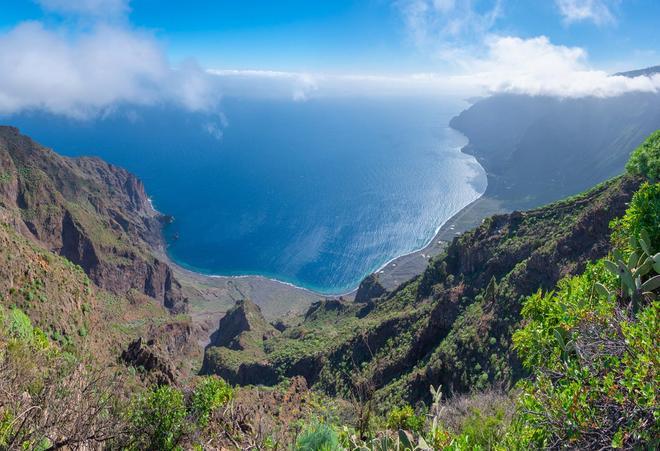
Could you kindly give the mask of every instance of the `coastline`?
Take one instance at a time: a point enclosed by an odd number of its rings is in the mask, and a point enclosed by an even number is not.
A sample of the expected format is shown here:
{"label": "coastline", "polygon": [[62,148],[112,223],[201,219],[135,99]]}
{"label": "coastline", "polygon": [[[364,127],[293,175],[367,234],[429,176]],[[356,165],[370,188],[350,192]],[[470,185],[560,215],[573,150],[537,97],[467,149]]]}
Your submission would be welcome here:
{"label": "coastline", "polygon": [[[290,283],[258,275],[225,276],[207,275],[189,270],[172,261],[168,256],[163,242],[158,252],[160,258],[171,266],[184,289],[184,293],[190,300],[191,314],[197,322],[216,321],[240,299],[249,298],[260,306],[265,316],[270,320],[291,318],[305,312],[312,303],[322,299],[333,298],[353,299],[357,291],[357,287],[348,293],[333,295],[322,294]],[[438,230],[430,242],[423,248],[394,258],[387,262],[376,271],[380,282],[387,290],[393,290],[402,283],[422,273],[428,264],[429,259],[439,254],[455,236],[480,224],[485,217],[506,211],[497,200],[482,195],[448,219]]]}
{"label": "coastline", "polygon": [[481,224],[484,218],[509,211],[503,207],[501,202],[483,194],[451,217],[442,225],[429,243],[421,249],[395,258],[376,271],[380,284],[390,292],[401,284],[422,273],[426,268],[430,259],[441,253],[444,249],[456,236]]}
{"label": "coastline", "polygon": [[[223,276],[198,273],[180,266],[169,258],[166,251],[166,243],[161,239],[161,247],[157,249],[159,257],[171,266],[183,287],[185,295],[190,299],[191,314],[198,323],[216,323],[238,300],[248,298],[260,306],[266,318],[270,320],[292,318],[305,312],[312,303],[327,298],[341,298],[352,301],[357,291],[357,287],[348,293],[333,295],[322,294],[290,283],[258,275]],[[422,273],[428,264],[429,259],[439,254],[455,236],[480,224],[485,217],[508,211],[498,201],[483,194],[455,214],[442,224],[427,245],[420,249],[394,258],[387,262],[376,271],[380,282],[387,290],[393,290],[402,283]]]}
{"label": "coastline", "polygon": [[[167,244],[161,234],[160,245],[156,252],[174,271],[183,288],[184,294],[190,299],[191,315],[195,321],[203,326],[215,327],[218,320],[239,300],[248,298],[260,306],[267,320],[283,319],[284,321],[304,313],[312,303],[324,299],[338,299],[353,300],[359,287],[342,294],[325,294],[287,282],[260,275],[236,275],[228,276],[203,274],[179,265],[170,258],[166,248]],[[441,253],[450,241],[456,236],[479,225],[488,216],[509,211],[502,202],[489,196],[487,187],[481,195],[441,224],[434,235],[425,246],[417,250],[392,258],[375,271],[381,284],[389,291],[423,272],[426,268],[430,259]],[[478,157],[469,152],[470,145],[469,137],[467,144],[460,148],[459,152],[472,156],[477,164],[482,167],[489,183],[491,176]],[[149,197],[150,207],[157,216],[166,217],[157,210]]]}

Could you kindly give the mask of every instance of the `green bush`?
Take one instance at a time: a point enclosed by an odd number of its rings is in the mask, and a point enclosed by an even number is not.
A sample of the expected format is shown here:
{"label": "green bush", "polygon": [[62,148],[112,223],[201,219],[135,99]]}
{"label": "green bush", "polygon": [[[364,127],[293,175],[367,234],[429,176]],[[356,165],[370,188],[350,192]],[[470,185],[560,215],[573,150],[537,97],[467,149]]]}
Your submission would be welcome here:
{"label": "green bush", "polygon": [[507,424],[504,411],[501,408],[492,415],[484,415],[480,410],[472,410],[464,422],[459,435],[453,439],[447,449],[452,450],[486,450],[495,449],[505,436]]}
{"label": "green bush", "polygon": [[21,310],[17,308],[13,308],[10,312],[9,317],[9,331],[11,335],[20,340],[31,343],[33,335],[33,327],[30,318]]}
{"label": "green bush", "polygon": [[171,450],[176,449],[185,431],[187,413],[182,392],[175,388],[168,386],[161,386],[144,395],[140,396],[132,407],[129,413],[130,420],[134,428],[134,439],[132,445],[137,449]]}
{"label": "green bush", "polygon": [[425,423],[425,419],[423,415],[416,415],[412,407],[408,405],[401,408],[395,408],[388,414],[387,423],[388,428],[395,430],[399,430],[400,429],[418,433],[424,428]]}
{"label": "green bush", "polygon": [[328,425],[323,423],[314,423],[303,430],[296,442],[295,449],[298,451],[333,451],[340,450],[339,439],[338,435],[334,429]]}
{"label": "green bush", "polygon": [[617,288],[617,282],[600,264],[591,265],[583,275],[566,279],[560,282],[557,292],[530,296],[522,310],[528,324],[514,335],[514,344],[526,367],[534,372],[535,380],[522,383],[519,411],[510,438],[512,444],[518,444],[525,448],[552,448],[564,443],[571,443],[575,448],[590,449],[596,447],[630,447],[648,445],[660,432],[657,420],[658,356],[660,352],[659,317],[660,303],[656,301],[646,306],[635,317],[619,306],[617,300],[597,293],[593,285],[598,282],[613,290]]}
{"label": "green bush", "polygon": [[641,144],[638,148],[634,150],[626,166],[627,171],[634,174],[640,174],[645,176],[653,182],[660,180],[660,130],[657,130],[648,137],[645,142]]}
{"label": "green bush", "polygon": [[233,388],[222,379],[216,376],[209,376],[201,379],[195,388],[191,398],[191,404],[190,409],[198,425],[202,427],[206,426],[212,411],[228,403],[233,397]]}
{"label": "green bush", "polygon": [[649,235],[651,248],[656,252],[660,247],[660,183],[644,183],[635,194],[626,213],[623,218],[612,222],[612,226],[614,230],[613,234],[616,246],[622,249],[635,250],[639,249],[631,248],[630,238],[633,237],[636,244],[643,230]]}
{"label": "green bush", "polygon": [[[615,223],[614,243],[625,248],[624,252],[614,251],[614,262],[602,260],[588,266],[583,274],[560,281],[555,292],[544,294],[540,292],[526,299],[522,311],[526,325],[513,335],[514,346],[525,367],[533,372],[534,379],[522,382],[517,416],[507,437],[507,446],[517,448],[554,448],[565,446],[581,449],[618,448],[658,449],[660,433],[658,399],[660,340],[660,288],[654,254],[660,246],[660,185],[645,183],[635,195],[625,216]],[[649,145],[660,144],[660,131],[651,136],[655,141]],[[637,288],[632,293],[627,287]]]}

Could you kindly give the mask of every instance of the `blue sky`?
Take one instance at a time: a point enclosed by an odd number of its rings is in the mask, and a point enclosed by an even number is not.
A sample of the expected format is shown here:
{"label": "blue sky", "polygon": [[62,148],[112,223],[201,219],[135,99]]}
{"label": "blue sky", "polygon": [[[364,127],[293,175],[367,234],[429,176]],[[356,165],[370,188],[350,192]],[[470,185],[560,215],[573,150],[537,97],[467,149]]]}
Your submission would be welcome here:
{"label": "blue sky", "polygon": [[481,95],[502,92],[568,97],[591,96],[608,97],[632,91],[660,92],[660,76],[635,79],[610,76],[615,72],[660,64],[660,0],[281,0],[187,1],[133,0],[5,0],[0,17],[0,113],[37,109],[81,117],[101,112],[119,103],[152,104],[156,102],[177,102],[192,110],[213,109],[225,95],[286,96],[298,102],[323,95]]}
{"label": "blue sky", "polygon": [[[404,6],[415,1],[357,0],[285,0],[275,1],[253,0],[188,1],[132,0],[127,17],[121,19],[140,29],[148,30],[155,34],[174,61],[193,56],[204,67],[223,68],[365,73],[387,73],[441,70],[447,63],[433,53],[433,49],[416,42],[406,24]],[[600,4],[610,12],[612,18],[601,22],[592,17],[571,21],[562,15],[558,2],[551,0],[501,0],[498,17],[485,32],[527,38],[543,35],[548,37],[553,44],[583,47],[588,53],[590,63],[597,68],[617,70],[660,63],[660,35],[657,31],[660,20],[660,0],[589,0],[573,3]],[[56,26],[78,24],[81,19],[46,10],[35,0],[11,0],[0,15],[0,27],[8,29],[25,20],[41,20]],[[458,0],[458,3],[471,3],[474,11],[484,14],[498,2],[488,0],[474,1]],[[460,36],[460,45],[471,44],[480,37],[473,32]]]}

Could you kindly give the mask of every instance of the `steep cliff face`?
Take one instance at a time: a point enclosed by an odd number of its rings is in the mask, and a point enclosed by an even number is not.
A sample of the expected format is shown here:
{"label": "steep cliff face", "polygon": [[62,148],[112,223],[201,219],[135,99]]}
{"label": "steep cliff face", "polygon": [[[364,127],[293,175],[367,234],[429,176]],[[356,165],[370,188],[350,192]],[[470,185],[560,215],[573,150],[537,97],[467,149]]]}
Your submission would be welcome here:
{"label": "steep cliff face", "polygon": [[[185,367],[201,357],[192,334],[190,318],[183,315],[174,315],[157,302],[147,296],[136,291],[120,296],[96,287],[81,267],[73,264],[68,260],[45,249],[33,240],[17,233],[13,224],[7,220],[16,217],[9,211],[0,206],[0,317],[17,308],[26,313],[34,326],[38,327],[52,340],[64,348],[89,353],[102,365],[109,366],[115,364],[119,355],[127,349],[125,362],[134,366],[142,366],[160,382],[171,382],[190,369]],[[128,347],[129,343],[138,341],[147,345]]]}
{"label": "steep cliff face", "polygon": [[[523,374],[510,342],[512,332],[520,322],[520,300],[539,289],[551,289],[562,276],[581,272],[588,261],[604,256],[610,250],[609,221],[624,214],[627,203],[641,182],[638,178],[624,176],[600,185],[582,195],[538,209],[487,218],[481,226],[456,238],[442,255],[432,261],[423,275],[401,286],[392,293],[379,293],[376,303],[367,295],[368,304],[316,304],[297,324],[265,342],[259,362],[261,366],[269,368],[268,379],[255,382],[271,383],[273,369],[280,375],[305,377],[308,383],[333,394],[346,394],[354,388],[357,380],[369,380],[377,399],[413,402],[428,397],[428,385],[442,385],[444,392],[461,392],[498,383],[509,384]],[[207,348],[206,361],[211,362],[218,358]],[[214,372],[213,366],[207,366],[207,371]]]}
{"label": "steep cliff face", "polygon": [[36,143],[13,127],[0,127],[0,205],[6,209],[16,227],[21,233],[82,267],[96,285],[115,293],[122,294],[134,289],[158,300],[173,312],[185,311],[187,302],[181,293],[181,288],[168,265],[153,256],[152,249],[160,244],[161,216],[150,207],[142,182],[126,171],[95,158],[83,158],[73,159],[62,157]]}
{"label": "steep cliff face", "polygon": [[465,151],[475,156],[488,172],[487,196],[501,201],[512,210],[532,208],[580,192],[622,172],[630,154],[660,123],[660,95],[651,93],[629,93],[618,97],[566,99],[539,96],[499,95],[480,100],[452,120],[451,125],[470,139]]}

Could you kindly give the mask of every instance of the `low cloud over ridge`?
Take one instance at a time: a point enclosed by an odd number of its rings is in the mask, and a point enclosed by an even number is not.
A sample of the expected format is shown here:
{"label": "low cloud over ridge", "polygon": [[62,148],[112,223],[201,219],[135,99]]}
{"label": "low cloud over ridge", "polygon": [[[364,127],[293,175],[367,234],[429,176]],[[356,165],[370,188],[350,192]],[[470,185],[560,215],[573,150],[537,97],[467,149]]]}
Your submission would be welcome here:
{"label": "low cloud over ridge", "polygon": [[623,76],[613,76],[604,71],[592,69],[587,62],[587,53],[583,48],[555,45],[545,36],[527,39],[508,36],[490,36],[485,39],[486,53],[482,58],[466,58],[457,62],[462,66],[465,75],[456,77],[460,82],[480,87],[490,93],[510,93],[564,97],[609,97],[616,96],[629,92],[660,92],[660,76],[631,78]]}
{"label": "low cloud over ridge", "polygon": [[291,72],[248,70],[209,70],[219,78],[219,83],[227,94],[263,97],[291,97],[299,101],[316,96],[407,95],[456,94],[466,96],[507,93],[568,98],[589,97],[612,97],[631,92],[660,93],[660,75],[634,77],[616,76],[589,66],[587,53],[583,48],[554,45],[544,36],[527,39],[509,36],[490,35],[484,38],[483,51],[479,57],[466,52],[456,52],[453,63],[458,68],[454,74],[432,72],[401,75],[367,75],[353,74],[335,75]]}

